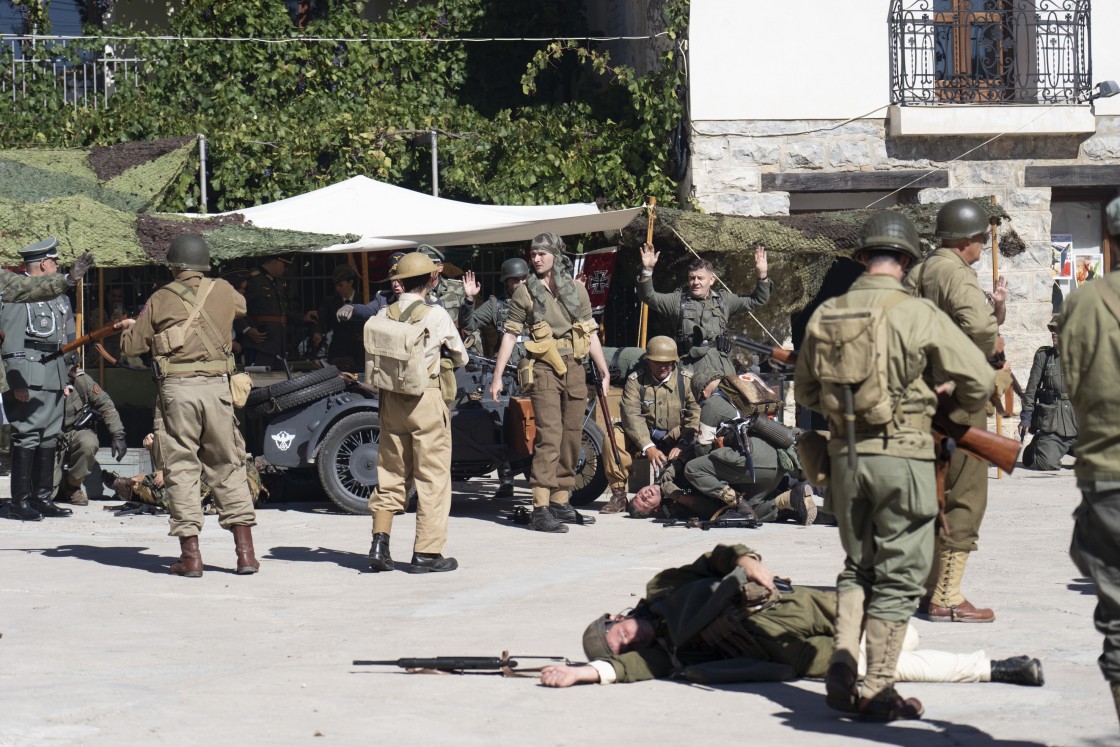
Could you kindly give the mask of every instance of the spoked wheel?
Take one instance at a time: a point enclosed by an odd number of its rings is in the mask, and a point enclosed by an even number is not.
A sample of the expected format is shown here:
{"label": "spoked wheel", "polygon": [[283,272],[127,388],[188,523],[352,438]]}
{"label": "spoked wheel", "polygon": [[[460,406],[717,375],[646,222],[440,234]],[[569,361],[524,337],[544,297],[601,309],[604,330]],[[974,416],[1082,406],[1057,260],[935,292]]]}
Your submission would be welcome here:
{"label": "spoked wheel", "polygon": [[356,514],[370,514],[368,502],[373,489],[377,483],[377,466],[379,449],[380,431],[378,414],[371,412],[362,412],[345,417],[331,428],[318,455],[317,463],[321,483],[330,500],[343,510]]}
{"label": "spoked wheel", "polygon": [[589,504],[603,494],[608,483],[604,470],[602,453],[604,434],[597,424],[588,420],[581,434],[580,452],[575,467],[575,484],[569,501],[574,505],[581,506]]}

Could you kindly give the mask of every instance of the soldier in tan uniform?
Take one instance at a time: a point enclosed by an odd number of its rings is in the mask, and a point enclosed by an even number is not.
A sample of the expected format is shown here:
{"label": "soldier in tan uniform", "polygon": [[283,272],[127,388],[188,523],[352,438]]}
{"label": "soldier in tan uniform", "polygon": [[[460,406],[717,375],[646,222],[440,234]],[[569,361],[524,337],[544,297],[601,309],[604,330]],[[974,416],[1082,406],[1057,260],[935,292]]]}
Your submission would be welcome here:
{"label": "soldier in tan uniform", "polygon": [[441,394],[439,379],[442,350],[453,367],[464,366],[468,360],[465,348],[447,312],[440,306],[426,304],[427,294],[438,280],[438,271],[434,263],[422,253],[414,252],[400,258],[389,278],[401,282],[403,291],[394,303],[380,310],[376,316],[409,321],[418,310],[424,315],[415,322],[427,330],[423,351],[425,370],[430,372],[428,385],[422,394],[416,396],[380,389],[380,441],[377,466],[378,484],[369,501],[373,522],[373,540],[369,556],[370,569],[376,572],[394,570],[390,551],[390,535],[394,514],[405,510],[407,499],[407,482],[410,477],[417,492],[416,532],[412,560],[405,570],[411,573],[446,572],[458,568],[457,560],[442,555],[447,536],[447,523],[451,499],[451,434],[449,409]]}
{"label": "soldier in tan uniform", "polygon": [[[1117,385],[1116,361],[1120,360],[1120,273],[1113,272],[1079,287],[1064,303],[1059,324],[1060,353],[1067,391],[1078,420],[1076,478],[1083,499],[1072,515],[1075,521],[1070,553],[1079,570],[1094,581],[1098,603],[1093,617],[1096,628],[1104,637],[1103,651],[1097,663],[1110,688],[1120,718],[1120,389]],[[1106,211],[1109,230],[1115,240],[1120,238],[1120,198],[1110,202]]]}
{"label": "soldier in tan uniform", "polygon": [[608,503],[601,509],[601,513],[616,513],[627,509],[627,481],[629,476],[630,458],[640,456],[648,459],[654,470],[660,472],[693,444],[699,424],[700,408],[691,389],[692,373],[681,367],[676,344],[670,337],[658,336],[648,341],[643,361],[626,379],[621,400],[621,429],[624,440],[616,439],[628,453],[622,465],[615,465],[611,449],[603,448],[612,495]]}
{"label": "soldier in tan uniform", "polygon": [[246,300],[226,281],[203,276],[209,268],[209,249],[204,237],[192,233],[175,238],[166,257],[176,279],[156,291],[136,319],[118,322],[117,327],[125,330],[120,344],[124,356],[151,354],[159,375],[155,415],[156,453],[162,465],[170,502],[170,534],[180,539],[181,558],[169,568],[173,574],[199,578],[204,571],[197,538],[204,520],[200,499],[200,476],[204,478],[218,507],[220,525],[234,534],[238,575],[258,572],[251,529],[257,521],[244,466],[244,443],[236,421],[230,384],[234,366],[230,343],[234,319],[246,315]]}
{"label": "soldier in tan uniform", "polygon": [[[971,266],[978,261],[989,234],[989,220],[983,207],[974,201],[961,199],[948,202],[938,211],[937,234],[943,244],[910,273],[905,284],[913,293],[931,301],[951,318],[996,369],[1003,366],[1003,343],[997,328],[1004,317],[1007,289],[1001,278],[992,294],[992,307],[978,282],[976,272]],[[919,611],[927,614],[931,621],[966,622],[992,622],[995,616],[991,609],[974,607],[961,592],[961,582],[970,553],[977,550],[979,530],[987,505],[987,464],[956,450],[951,457],[946,478],[945,518],[949,531],[938,531],[934,564]],[[953,414],[952,420],[984,430],[987,426],[987,414],[983,409],[969,414],[961,410]],[[938,377],[937,384],[946,380]]]}
{"label": "soldier in tan uniform", "polygon": [[[534,458],[530,480],[534,505],[530,525],[533,530],[554,533],[567,532],[566,523],[591,524],[592,517],[579,515],[569,503],[570,493],[575,484],[574,470],[578,457],[588,392],[583,362],[589,355],[601,374],[604,394],[609,387],[609,371],[601,348],[587,290],[572,279],[570,264],[563,254],[565,243],[555,233],[542,233],[534,238],[530,248],[530,261],[534,269],[527,282],[515,289],[496,361],[496,370],[503,370],[519,337],[525,335],[525,350],[532,359],[533,384],[530,394],[537,426]],[[503,388],[501,377],[495,376],[490,389],[491,398],[497,401]]]}
{"label": "soldier in tan uniform", "polygon": [[[956,384],[954,399],[968,411],[982,411],[994,387],[994,374],[982,355],[948,317],[927,301],[909,297],[900,282],[909,264],[919,257],[917,230],[904,215],[887,211],[874,215],[864,226],[855,258],[867,268],[845,295],[822,303],[810,319],[795,373],[796,401],[829,417],[831,436],[828,445],[830,495],[826,509],[835,512],[846,560],[837,582],[837,613],[833,653],[826,680],[828,706],[877,722],[920,717],[924,710],[917,699],[903,699],[894,689],[896,667],[907,625],[917,606],[932,560],[934,526],[938,511],[931,420],[936,408],[935,382],[925,377],[931,367]],[[858,337],[876,347],[886,335],[887,360],[876,362],[874,371],[858,384],[860,393],[874,384],[882,399],[838,410],[838,383],[823,373],[836,361],[825,333],[855,319],[870,318],[878,311],[885,321],[864,326]],[[856,687],[859,640],[865,629],[867,672],[860,692]],[[854,414],[854,432],[849,445],[845,424]],[[843,347],[854,350],[855,336]]]}

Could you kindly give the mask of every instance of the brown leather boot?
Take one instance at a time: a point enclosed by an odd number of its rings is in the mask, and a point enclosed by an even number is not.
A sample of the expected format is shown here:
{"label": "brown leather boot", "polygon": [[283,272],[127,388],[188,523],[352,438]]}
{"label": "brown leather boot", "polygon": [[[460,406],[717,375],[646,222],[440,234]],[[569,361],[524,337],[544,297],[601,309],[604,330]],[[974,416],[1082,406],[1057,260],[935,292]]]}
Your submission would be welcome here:
{"label": "brown leather boot", "polygon": [[964,551],[941,547],[939,551],[938,563],[939,573],[926,614],[929,621],[940,622],[989,623],[995,620],[994,610],[987,608],[977,608],[969,602],[960,591],[960,587],[969,553]]}
{"label": "brown leather boot", "polygon": [[258,572],[260,567],[255,555],[251,527],[246,525],[235,525],[230,528],[234,536],[237,559],[236,573],[240,575],[254,574]]}
{"label": "brown leather boot", "polygon": [[609,501],[600,509],[600,513],[609,514],[624,512],[627,508],[627,494],[625,486],[611,486],[612,495]]}
{"label": "brown leather boot", "polygon": [[203,576],[203,563],[200,553],[197,535],[188,537],[180,537],[181,555],[178,562],[171,565],[169,570],[172,574],[195,578]]}
{"label": "brown leather boot", "polygon": [[88,498],[82,489],[81,484],[73,485],[67,480],[59,489],[59,494],[55,502],[66,502],[73,505],[82,506],[88,505]]}

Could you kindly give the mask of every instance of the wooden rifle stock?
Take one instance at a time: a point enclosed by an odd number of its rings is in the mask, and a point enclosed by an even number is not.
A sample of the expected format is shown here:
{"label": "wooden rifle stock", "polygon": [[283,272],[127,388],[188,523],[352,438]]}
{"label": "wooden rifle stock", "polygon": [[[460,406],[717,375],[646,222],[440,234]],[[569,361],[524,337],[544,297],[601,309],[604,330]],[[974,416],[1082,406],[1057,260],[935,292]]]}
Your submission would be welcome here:
{"label": "wooden rifle stock", "polygon": [[965,424],[955,423],[950,419],[950,415],[959,408],[947,394],[939,394],[938,407],[933,419],[934,432],[944,438],[952,438],[957,448],[972,457],[992,465],[1011,475],[1019,456],[1020,442],[1007,437]]}
{"label": "wooden rifle stock", "polygon": [[50,361],[85,346],[85,345],[99,341],[122,331],[114,327],[120,320],[105,325],[64,345],[58,350],[48,354],[41,359],[45,362]]}

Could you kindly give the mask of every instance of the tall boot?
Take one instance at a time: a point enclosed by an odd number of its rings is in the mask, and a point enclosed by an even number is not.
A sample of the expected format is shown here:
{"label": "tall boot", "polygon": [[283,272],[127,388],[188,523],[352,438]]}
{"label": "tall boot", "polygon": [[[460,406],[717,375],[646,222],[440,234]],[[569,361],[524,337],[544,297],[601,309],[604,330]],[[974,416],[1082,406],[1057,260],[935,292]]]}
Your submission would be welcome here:
{"label": "tall boot", "polygon": [[169,569],[170,573],[187,577],[195,578],[203,576],[203,563],[199,548],[198,535],[187,537],[180,537],[181,556],[177,562],[171,565]]}
{"label": "tall boot", "polygon": [[390,535],[386,532],[377,532],[373,534],[373,539],[369,555],[369,563],[370,569],[374,572],[391,571],[395,568],[390,552]]}
{"label": "tall boot", "polygon": [[237,558],[236,574],[241,575],[256,574],[259,570],[260,566],[255,556],[251,527],[247,525],[232,525],[231,529],[235,542],[235,550]]}
{"label": "tall boot", "polygon": [[611,485],[611,497],[607,503],[600,509],[600,513],[605,514],[610,514],[623,512],[627,510],[627,492],[625,484]]}
{"label": "tall boot", "polygon": [[47,446],[41,445],[36,449],[33,470],[35,480],[34,496],[30,501],[32,506],[45,517],[67,517],[72,515],[72,510],[58,506],[52,500],[55,488],[54,483],[55,459],[56,445]]}
{"label": "tall boot", "polygon": [[865,597],[864,588],[847,588],[837,594],[837,611],[834,636],[834,650],[826,676],[826,704],[836,710],[853,713],[858,710],[858,696],[857,679],[859,644],[863,629]]}
{"label": "tall boot", "polygon": [[1115,709],[1119,719],[1120,717],[1120,683],[1111,683],[1110,685]]}
{"label": "tall boot", "polygon": [[866,648],[867,672],[863,683],[859,706],[860,719],[868,721],[884,722],[905,719],[919,719],[925,711],[922,705],[916,698],[905,699],[895,691],[894,686],[898,660],[908,624],[907,620],[891,622],[869,616],[866,621]]}
{"label": "tall boot", "polygon": [[12,464],[12,472],[10,484],[11,494],[11,501],[8,508],[8,514],[10,519],[26,521],[39,521],[43,518],[42,514],[31,505],[32,481],[32,472],[34,463],[35,449],[31,449],[13,445],[11,450]]}
{"label": "tall boot", "polygon": [[775,498],[776,508],[780,511],[791,511],[795,514],[797,522],[803,526],[808,526],[813,524],[817,516],[817,508],[813,496],[813,490],[807,481],[795,485],[788,491],[783,492]]}
{"label": "tall boot", "polygon": [[938,576],[932,594],[927,613],[929,621],[940,622],[958,622],[981,623],[993,622],[995,618],[993,610],[986,608],[977,608],[967,601],[959,589],[969,555],[968,551],[956,550],[942,546],[938,554]]}
{"label": "tall boot", "polygon": [[508,498],[514,496],[514,474],[512,468],[508,462],[503,462],[498,466],[499,486],[493,498]]}

